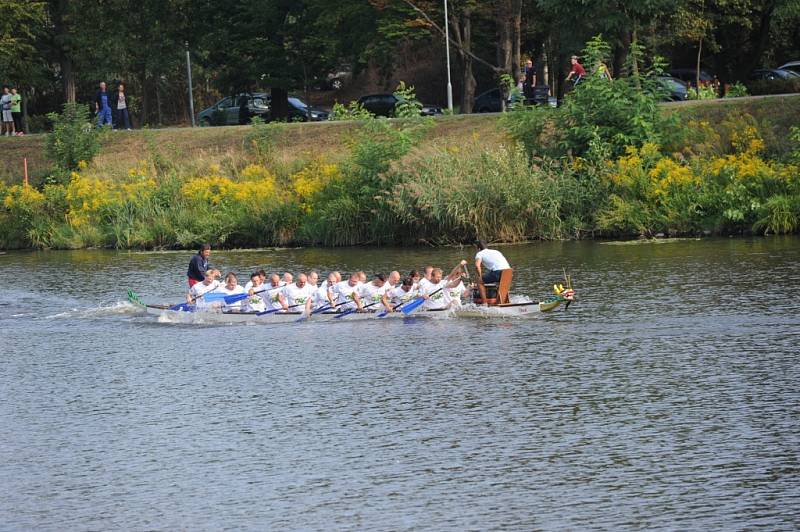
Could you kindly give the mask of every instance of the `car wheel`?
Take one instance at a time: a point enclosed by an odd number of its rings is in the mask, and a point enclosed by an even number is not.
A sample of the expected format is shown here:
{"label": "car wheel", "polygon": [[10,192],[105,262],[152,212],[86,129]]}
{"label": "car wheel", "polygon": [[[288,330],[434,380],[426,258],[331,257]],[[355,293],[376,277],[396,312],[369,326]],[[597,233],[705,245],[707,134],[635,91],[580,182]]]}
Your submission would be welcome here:
{"label": "car wheel", "polygon": [[335,79],[331,81],[331,86],[333,90],[339,90],[343,87],[343,83],[341,79]]}
{"label": "car wheel", "polygon": [[204,118],[200,120],[200,127],[210,127],[212,124],[210,119],[208,118]]}

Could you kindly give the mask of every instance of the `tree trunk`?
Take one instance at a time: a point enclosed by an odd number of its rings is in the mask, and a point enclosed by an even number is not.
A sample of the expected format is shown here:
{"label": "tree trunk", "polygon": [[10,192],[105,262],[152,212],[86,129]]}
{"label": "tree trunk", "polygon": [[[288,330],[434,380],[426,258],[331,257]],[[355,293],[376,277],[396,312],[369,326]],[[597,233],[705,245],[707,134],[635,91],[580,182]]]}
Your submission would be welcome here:
{"label": "tree trunk", "polygon": [[513,25],[512,46],[512,76],[514,79],[515,83],[519,80],[521,72],[521,32],[522,10],[522,0],[512,0],[511,4]]}
{"label": "tree trunk", "polygon": [[273,87],[271,90],[271,120],[288,120],[288,91],[284,88]]}
{"label": "tree trunk", "polygon": [[69,103],[76,103],[76,89],[72,61],[65,43],[68,38],[69,30],[66,22],[66,18],[69,7],[68,0],[58,0],[53,7],[52,14],[53,20],[55,43],[62,79],[62,83],[65,100]]}
{"label": "tree trunk", "polygon": [[495,19],[497,30],[497,41],[496,45],[497,53],[497,65],[503,73],[512,74],[513,25],[512,14],[512,0],[499,0],[496,5]]}
{"label": "tree trunk", "polygon": [[146,72],[142,70],[141,79],[141,107],[140,114],[141,126],[149,125],[150,99],[148,93],[148,78]]}
{"label": "tree trunk", "polygon": [[473,57],[467,52],[471,51],[471,19],[472,11],[469,7],[465,7],[463,11],[458,16],[455,12],[451,12],[450,26],[452,27],[452,39],[457,45],[456,49],[462,64],[462,75],[460,107],[461,114],[470,114],[474,105],[474,99],[476,83],[473,72]]}
{"label": "tree trunk", "polygon": [[696,83],[695,87],[697,91],[698,96],[698,100],[699,98],[700,79],[701,61],[702,48],[703,42],[702,36],[699,40],[697,56],[696,63],[696,77],[695,79]]}

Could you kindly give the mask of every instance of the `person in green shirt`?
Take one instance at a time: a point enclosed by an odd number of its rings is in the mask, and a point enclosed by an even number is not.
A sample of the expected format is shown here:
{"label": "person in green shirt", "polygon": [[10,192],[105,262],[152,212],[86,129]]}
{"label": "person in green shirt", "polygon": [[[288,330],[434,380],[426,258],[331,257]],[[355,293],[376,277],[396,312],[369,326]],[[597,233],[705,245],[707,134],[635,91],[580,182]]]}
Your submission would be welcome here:
{"label": "person in green shirt", "polygon": [[22,124],[21,102],[22,98],[16,87],[11,87],[11,110],[16,133],[14,133],[18,136],[24,135]]}

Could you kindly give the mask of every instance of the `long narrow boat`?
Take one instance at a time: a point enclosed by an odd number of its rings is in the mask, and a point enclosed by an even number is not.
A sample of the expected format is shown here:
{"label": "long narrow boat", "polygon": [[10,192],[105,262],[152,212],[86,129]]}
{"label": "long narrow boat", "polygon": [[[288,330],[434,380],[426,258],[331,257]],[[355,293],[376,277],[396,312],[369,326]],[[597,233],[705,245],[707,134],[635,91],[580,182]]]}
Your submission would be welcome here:
{"label": "long narrow boat", "polygon": [[575,293],[572,287],[565,289],[561,286],[561,290],[556,289],[556,294],[540,302],[525,302],[485,305],[470,303],[447,309],[428,309],[420,308],[408,316],[399,311],[380,316],[383,309],[376,310],[368,309],[360,313],[354,312],[343,316],[341,311],[326,311],[308,316],[299,311],[281,311],[260,316],[254,312],[246,312],[218,309],[197,309],[190,307],[186,310],[173,310],[167,305],[146,304],[132,291],[128,291],[128,300],[142,311],[150,315],[158,316],[160,321],[180,323],[236,323],[281,324],[301,321],[330,322],[375,319],[430,318],[527,318],[539,313],[553,311],[563,303],[567,306],[575,299]]}

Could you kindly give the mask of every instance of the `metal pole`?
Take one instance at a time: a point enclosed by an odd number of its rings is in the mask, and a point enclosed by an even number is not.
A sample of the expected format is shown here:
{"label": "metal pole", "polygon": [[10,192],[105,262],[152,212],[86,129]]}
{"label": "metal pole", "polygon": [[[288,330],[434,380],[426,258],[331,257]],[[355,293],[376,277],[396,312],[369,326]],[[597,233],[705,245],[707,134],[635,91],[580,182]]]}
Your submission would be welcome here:
{"label": "metal pole", "polygon": [[447,80],[447,94],[448,108],[451,113],[453,112],[453,101],[451,77],[450,59],[449,40],[449,29],[448,8],[448,4],[447,0],[444,0],[445,31],[446,43]]}
{"label": "metal pole", "polygon": [[195,117],[193,100],[192,81],[192,73],[190,55],[189,49],[189,45],[188,41],[185,42],[186,52],[187,73],[188,83],[189,109],[190,109],[191,123],[192,127],[195,127]]}

